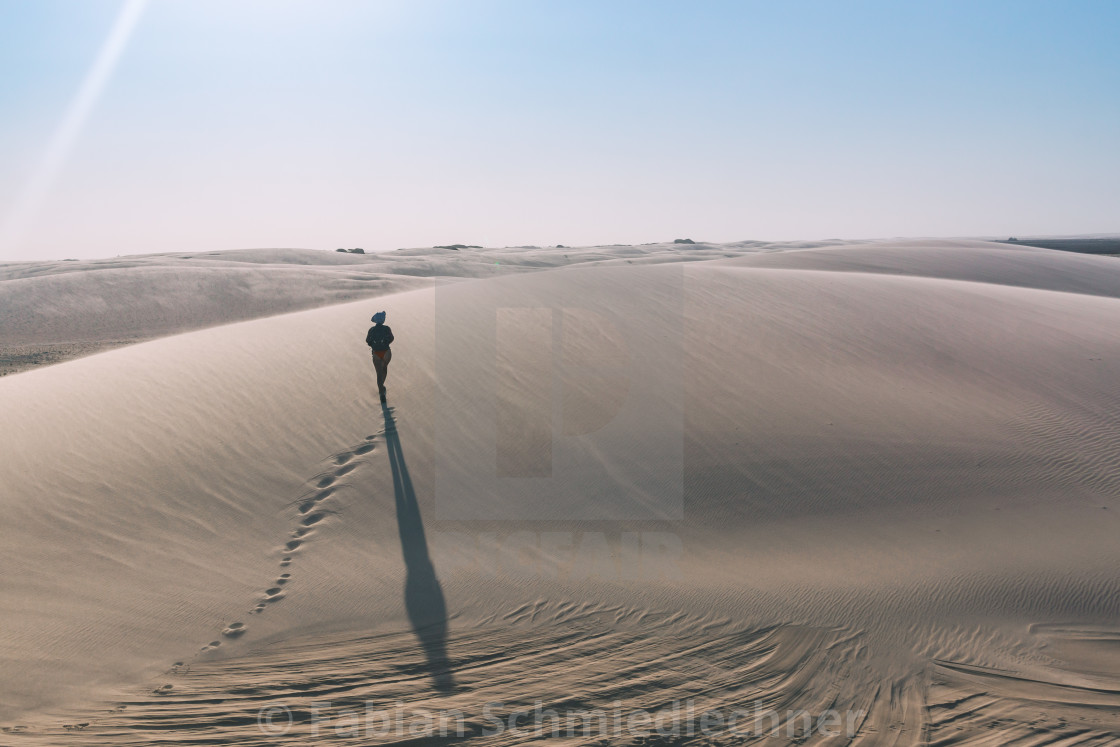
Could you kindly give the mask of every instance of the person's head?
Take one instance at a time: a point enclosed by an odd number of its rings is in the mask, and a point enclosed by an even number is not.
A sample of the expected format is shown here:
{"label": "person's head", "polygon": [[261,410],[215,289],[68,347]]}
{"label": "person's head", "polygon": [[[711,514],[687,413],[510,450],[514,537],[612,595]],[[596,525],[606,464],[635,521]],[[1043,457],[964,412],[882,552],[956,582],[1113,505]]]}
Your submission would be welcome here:
{"label": "person's head", "polygon": [[376,313],[375,313],[370,320],[376,324],[381,324],[385,322],[386,316],[386,311],[381,311]]}

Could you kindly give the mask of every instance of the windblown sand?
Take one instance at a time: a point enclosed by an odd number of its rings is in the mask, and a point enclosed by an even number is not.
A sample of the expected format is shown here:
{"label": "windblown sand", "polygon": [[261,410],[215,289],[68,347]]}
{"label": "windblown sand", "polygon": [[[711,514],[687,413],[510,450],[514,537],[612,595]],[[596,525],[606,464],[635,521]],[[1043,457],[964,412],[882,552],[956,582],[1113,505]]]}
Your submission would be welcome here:
{"label": "windblown sand", "polygon": [[[700,713],[768,709],[781,715],[774,734],[712,727],[706,734],[562,733],[556,744],[1120,744],[1120,265],[1115,259],[970,240],[399,252],[365,258],[294,252],[3,266],[4,345],[154,339],[0,379],[3,533],[0,537],[0,744],[521,744],[545,737],[520,710],[658,712],[678,701]],[[351,729],[342,712],[367,709],[463,713],[461,739]],[[396,335],[386,409],[378,401],[364,336],[370,314],[383,308]],[[842,714],[838,731],[806,733],[795,712]],[[268,733],[258,719],[264,708],[290,709],[292,727]]]}

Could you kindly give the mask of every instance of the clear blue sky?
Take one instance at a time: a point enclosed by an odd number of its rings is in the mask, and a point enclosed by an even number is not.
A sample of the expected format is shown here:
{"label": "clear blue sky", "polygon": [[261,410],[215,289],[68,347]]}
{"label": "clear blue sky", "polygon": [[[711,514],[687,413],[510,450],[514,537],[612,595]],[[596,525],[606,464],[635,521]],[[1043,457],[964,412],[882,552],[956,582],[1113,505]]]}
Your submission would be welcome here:
{"label": "clear blue sky", "polygon": [[0,259],[110,256],[130,253],[270,246],[392,248],[458,242],[484,245],[626,243],[689,237],[706,240],[1120,233],[1120,1],[857,1],[429,0],[131,0],[0,0]]}

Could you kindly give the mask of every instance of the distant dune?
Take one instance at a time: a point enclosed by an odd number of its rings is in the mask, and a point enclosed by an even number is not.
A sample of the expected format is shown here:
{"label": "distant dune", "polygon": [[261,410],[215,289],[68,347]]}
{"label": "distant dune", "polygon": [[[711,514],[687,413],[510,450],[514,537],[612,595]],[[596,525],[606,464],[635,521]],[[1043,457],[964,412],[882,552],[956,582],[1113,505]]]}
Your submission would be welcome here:
{"label": "distant dune", "polygon": [[[992,242],[928,240],[490,250],[413,250],[381,255],[271,251],[0,267],[6,345],[156,339],[0,379],[3,593],[0,597],[0,741],[21,744],[442,744],[437,737],[353,730],[345,711],[459,712],[466,744],[524,744],[551,735],[531,713],[661,713],[673,703],[723,719],[707,734],[561,733],[564,744],[785,744],[1120,744],[1120,264],[1115,259]],[[387,408],[378,403],[364,334],[372,311],[386,309],[395,334]],[[261,708],[289,709],[290,727],[262,731]],[[731,713],[769,714],[728,724]]]}
{"label": "distant dune", "polygon": [[1018,245],[1032,246],[1056,250],[1090,254],[1120,256],[1120,237],[1090,237],[1068,238],[1020,238],[1014,237],[1006,240],[1007,243]]}
{"label": "distant dune", "polygon": [[0,376],[145,340],[228,323],[323,306],[431,285],[436,279],[477,278],[584,263],[604,263],[623,257],[672,261],[680,255],[647,247],[527,249],[519,248],[458,251],[443,249],[409,249],[366,255],[314,250],[283,249],[142,255],[102,260],[0,263],[0,307],[6,311],[0,322]]}

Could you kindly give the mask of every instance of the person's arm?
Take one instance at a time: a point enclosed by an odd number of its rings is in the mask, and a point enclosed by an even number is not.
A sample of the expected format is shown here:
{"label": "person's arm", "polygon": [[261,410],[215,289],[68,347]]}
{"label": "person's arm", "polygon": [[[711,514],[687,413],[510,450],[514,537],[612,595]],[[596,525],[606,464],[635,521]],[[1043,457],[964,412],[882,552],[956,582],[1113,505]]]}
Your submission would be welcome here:
{"label": "person's arm", "polygon": [[372,336],[374,328],[372,326],[367,332],[366,340],[366,344],[372,348]]}
{"label": "person's arm", "polygon": [[392,331],[390,327],[386,326],[386,330],[388,334],[387,344],[392,344],[395,338],[394,337]]}

